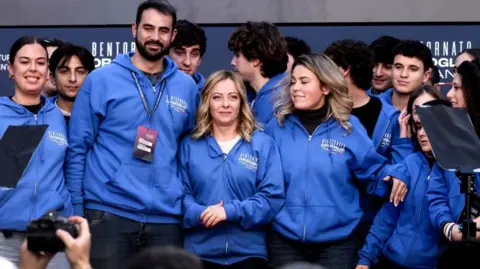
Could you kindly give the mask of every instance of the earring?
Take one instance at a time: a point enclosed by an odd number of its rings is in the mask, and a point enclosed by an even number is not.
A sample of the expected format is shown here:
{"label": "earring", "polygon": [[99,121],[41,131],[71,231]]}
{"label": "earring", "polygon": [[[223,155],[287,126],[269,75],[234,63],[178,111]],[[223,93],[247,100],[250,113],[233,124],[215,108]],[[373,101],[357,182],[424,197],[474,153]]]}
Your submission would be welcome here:
{"label": "earring", "polygon": [[9,74],[9,78],[12,79],[14,78],[14,75]]}

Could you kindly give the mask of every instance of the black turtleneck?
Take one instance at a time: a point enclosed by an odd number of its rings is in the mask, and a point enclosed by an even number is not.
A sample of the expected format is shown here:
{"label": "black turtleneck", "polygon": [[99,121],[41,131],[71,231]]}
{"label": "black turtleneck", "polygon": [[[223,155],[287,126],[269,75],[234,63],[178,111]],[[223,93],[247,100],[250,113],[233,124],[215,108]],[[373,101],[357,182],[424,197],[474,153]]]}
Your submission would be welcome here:
{"label": "black turtleneck", "polygon": [[[44,101],[41,97],[40,102],[41,103],[34,105],[21,105],[23,106],[28,110],[35,115],[38,114],[38,113],[44,105]],[[8,97],[14,102],[16,102],[13,100],[13,96]]]}
{"label": "black turtleneck", "polygon": [[314,110],[295,110],[294,114],[297,116],[301,123],[308,132],[311,136],[315,130],[321,123],[325,121],[326,116],[328,107],[325,104],[322,108]]}

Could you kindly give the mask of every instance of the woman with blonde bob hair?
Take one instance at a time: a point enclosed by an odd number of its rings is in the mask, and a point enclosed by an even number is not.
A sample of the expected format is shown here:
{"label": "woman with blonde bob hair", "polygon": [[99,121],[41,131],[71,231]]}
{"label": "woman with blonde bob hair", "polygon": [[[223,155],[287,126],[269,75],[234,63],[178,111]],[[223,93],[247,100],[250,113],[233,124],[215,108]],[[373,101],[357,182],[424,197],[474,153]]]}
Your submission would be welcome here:
{"label": "woman with blonde bob hair", "polygon": [[298,261],[312,262],[333,269],[355,268],[357,260],[355,230],[362,216],[362,211],[359,205],[359,193],[355,183],[356,179],[369,182],[368,192],[385,197],[389,181],[393,182],[391,199],[397,205],[406,193],[406,185],[395,177],[405,178],[402,170],[386,165],[387,160],[377,153],[373,144],[359,120],[350,114],[353,104],[348,92],[344,76],[334,62],[324,55],[311,54],[301,56],[294,61],[289,85],[284,88],[277,106],[277,118],[271,121],[265,131],[274,139],[280,151],[284,175],[286,192],[285,204],[273,222],[268,242],[270,262],[276,267]]}
{"label": "woman with blonde bob hair", "polygon": [[184,215],[183,226],[185,230],[185,249],[199,255],[203,262],[205,269],[216,268],[264,268],[268,267],[265,233],[264,226],[272,221],[283,205],[284,199],[284,189],[283,174],[279,152],[273,140],[265,134],[255,129],[255,122],[248,104],[243,81],[232,71],[217,71],[206,80],[197,114],[197,124],[192,135],[182,141],[179,154],[180,169],[185,191],[183,206]]}

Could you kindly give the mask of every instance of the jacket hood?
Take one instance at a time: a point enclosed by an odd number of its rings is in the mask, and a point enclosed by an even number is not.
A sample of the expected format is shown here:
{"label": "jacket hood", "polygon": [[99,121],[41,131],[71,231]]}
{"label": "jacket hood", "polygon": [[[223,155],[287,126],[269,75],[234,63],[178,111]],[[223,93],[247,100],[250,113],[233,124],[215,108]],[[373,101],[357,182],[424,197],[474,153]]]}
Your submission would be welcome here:
{"label": "jacket hood", "polygon": [[[112,63],[120,66],[126,69],[131,72],[133,72],[138,75],[144,75],[142,71],[139,69],[132,63],[131,58],[134,54],[134,52],[130,52],[132,53],[118,55],[113,61]],[[163,60],[164,62],[164,72],[163,77],[166,78],[174,74],[174,73],[177,69],[177,66],[175,62],[166,56],[165,56]]]}

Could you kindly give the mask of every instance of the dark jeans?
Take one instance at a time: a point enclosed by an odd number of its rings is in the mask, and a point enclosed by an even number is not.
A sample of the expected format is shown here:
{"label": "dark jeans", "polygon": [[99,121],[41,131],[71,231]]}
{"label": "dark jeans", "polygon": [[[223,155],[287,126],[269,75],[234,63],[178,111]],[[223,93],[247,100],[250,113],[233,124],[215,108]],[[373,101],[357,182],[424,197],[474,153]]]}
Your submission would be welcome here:
{"label": "dark jeans", "polygon": [[266,260],[259,258],[249,258],[230,265],[224,265],[203,261],[203,263],[204,269],[268,269],[268,263]]}
{"label": "dark jeans", "polygon": [[439,261],[437,269],[465,268],[472,268],[472,266],[472,265],[476,265],[473,268],[478,267],[478,263],[480,252],[480,243],[473,243],[458,242],[454,243],[449,243],[448,249],[439,257]]}
{"label": "dark jeans", "polygon": [[181,247],[183,246],[183,241],[180,224],[162,224],[142,223],[121,217],[107,212],[94,210],[85,210],[85,215],[90,225],[92,242],[91,251],[91,264],[93,268],[110,269],[120,269],[126,267],[133,254],[147,247],[155,246],[170,245]]}
{"label": "dark jeans", "polygon": [[299,242],[290,240],[282,236],[274,231],[270,230],[268,237],[268,243],[270,263],[276,268],[291,263],[304,261],[324,266],[329,269],[354,269],[358,260],[356,253],[357,243],[357,239],[356,234],[353,234],[346,239],[338,241],[325,243],[316,243],[306,244]]}

